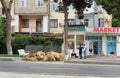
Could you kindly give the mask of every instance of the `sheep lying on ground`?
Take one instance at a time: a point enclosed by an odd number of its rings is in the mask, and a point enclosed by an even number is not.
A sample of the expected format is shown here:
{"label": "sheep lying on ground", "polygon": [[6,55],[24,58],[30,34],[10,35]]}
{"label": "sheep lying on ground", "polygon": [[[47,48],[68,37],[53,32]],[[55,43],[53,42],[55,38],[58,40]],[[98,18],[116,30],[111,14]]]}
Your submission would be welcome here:
{"label": "sheep lying on ground", "polygon": [[24,57],[23,60],[30,61],[63,61],[64,59],[64,53],[59,53],[51,51],[52,52],[45,52],[47,53],[40,51],[39,52],[30,54]]}

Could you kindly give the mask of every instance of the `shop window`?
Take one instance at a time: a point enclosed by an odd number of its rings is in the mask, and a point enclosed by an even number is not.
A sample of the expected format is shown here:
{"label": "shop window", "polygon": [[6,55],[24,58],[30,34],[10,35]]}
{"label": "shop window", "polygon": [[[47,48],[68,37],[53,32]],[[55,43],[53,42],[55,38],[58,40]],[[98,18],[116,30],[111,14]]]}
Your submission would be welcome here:
{"label": "shop window", "polygon": [[84,35],[77,35],[76,38],[76,44],[78,45],[83,44],[84,40]]}
{"label": "shop window", "polygon": [[73,41],[69,41],[68,44],[68,48],[73,49],[74,49],[74,42]]}
{"label": "shop window", "polygon": [[29,19],[23,19],[22,22],[22,28],[29,28]]}
{"label": "shop window", "polygon": [[111,36],[107,36],[107,40],[111,40]]}
{"label": "shop window", "polygon": [[68,35],[68,39],[74,39],[74,35]]}
{"label": "shop window", "polygon": [[116,36],[112,36],[112,40],[115,41],[116,40]]}
{"label": "shop window", "polygon": [[116,40],[116,36],[107,36],[107,40],[115,41]]}
{"label": "shop window", "polygon": [[102,40],[101,36],[86,36],[86,40]]}

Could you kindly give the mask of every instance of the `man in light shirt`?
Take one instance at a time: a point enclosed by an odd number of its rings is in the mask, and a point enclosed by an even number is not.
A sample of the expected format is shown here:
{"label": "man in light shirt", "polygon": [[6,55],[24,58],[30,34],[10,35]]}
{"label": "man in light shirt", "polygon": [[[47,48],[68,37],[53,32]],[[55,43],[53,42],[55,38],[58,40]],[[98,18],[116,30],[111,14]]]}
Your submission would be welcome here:
{"label": "man in light shirt", "polygon": [[84,58],[85,60],[87,57],[86,52],[87,48],[85,44],[83,46]]}

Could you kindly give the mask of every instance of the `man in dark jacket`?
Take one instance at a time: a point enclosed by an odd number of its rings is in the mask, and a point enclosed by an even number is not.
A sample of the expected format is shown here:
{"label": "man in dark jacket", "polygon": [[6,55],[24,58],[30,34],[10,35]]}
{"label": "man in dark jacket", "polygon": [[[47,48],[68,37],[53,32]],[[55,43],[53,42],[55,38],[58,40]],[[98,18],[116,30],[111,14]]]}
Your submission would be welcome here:
{"label": "man in dark jacket", "polygon": [[79,56],[81,60],[82,58],[82,48],[83,48],[80,44],[79,49]]}

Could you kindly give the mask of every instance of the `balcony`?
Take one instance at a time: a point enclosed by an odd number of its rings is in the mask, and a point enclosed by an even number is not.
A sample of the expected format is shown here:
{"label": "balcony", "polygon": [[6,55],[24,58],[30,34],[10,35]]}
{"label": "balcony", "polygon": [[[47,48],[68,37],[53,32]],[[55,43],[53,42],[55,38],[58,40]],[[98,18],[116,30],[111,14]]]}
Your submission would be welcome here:
{"label": "balcony", "polygon": [[45,15],[49,13],[49,5],[48,7],[49,2],[46,0],[45,0],[43,5],[40,6],[39,7],[36,3],[37,0],[26,0],[26,4],[24,1],[24,5],[20,5],[20,4],[19,0],[15,0],[15,14],[24,15]]}
{"label": "balcony", "polygon": [[68,30],[81,31],[85,31],[85,26],[83,25],[69,25],[68,28]]}

